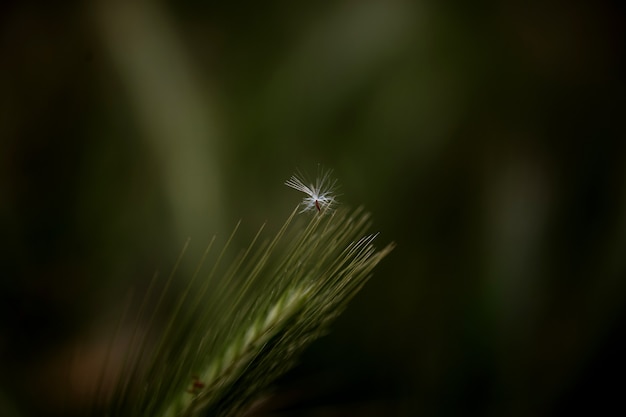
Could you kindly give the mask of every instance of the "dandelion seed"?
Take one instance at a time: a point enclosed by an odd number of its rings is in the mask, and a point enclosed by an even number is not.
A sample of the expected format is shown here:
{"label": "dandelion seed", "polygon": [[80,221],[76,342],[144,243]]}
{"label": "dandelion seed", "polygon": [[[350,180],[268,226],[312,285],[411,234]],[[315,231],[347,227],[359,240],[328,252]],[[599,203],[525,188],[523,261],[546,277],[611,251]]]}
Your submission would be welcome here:
{"label": "dandelion seed", "polygon": [[294,175],[284,184],[307,195],[302,202],[303,208],[301,212],[311,211],[315,209],[319,212],[331,210],[336,203],[336,199],[334,192],[336,181],[331,177],[332,171],[321,171],[315,182],[307,186],[301,178],[302,176]]}

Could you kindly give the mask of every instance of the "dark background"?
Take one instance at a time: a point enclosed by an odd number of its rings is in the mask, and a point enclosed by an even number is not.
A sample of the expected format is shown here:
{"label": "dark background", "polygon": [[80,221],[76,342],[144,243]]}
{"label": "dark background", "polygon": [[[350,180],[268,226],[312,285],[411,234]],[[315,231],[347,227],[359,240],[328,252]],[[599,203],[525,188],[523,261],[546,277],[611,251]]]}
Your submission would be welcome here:
{"label": "dark background", "polygon": [[[241,218],[244,237],[266,220],[271,231],[280,225],[301,197],[281,184],[298,168],[314,173],[318,163],[335,170],[343,205],[364,205],[373,214],[381,245],[392,240],[398,245],[327,336],[309,348],[298,367],[276,384],[270,408],[286,415],[325,416],[362,415],[381,416],[537,416],[624,412],[626,257],[626,158],[624,88],[624,11],[619,2],[511,0],[467,2],[350,0],[309,2],[101,1],[66,3],[2,2],[0,17],[0,415],[55,415],[80,408],[86,394],[64,388],[93,378],[107,344],[106,329],[127,299],[128,287],[141,289],[156,270],[168,271],[187,237],[192,237],[191,263],[213,234],[226,235]],[[76,358],[75,345],[84,343],[78,375],[67,366]]]}

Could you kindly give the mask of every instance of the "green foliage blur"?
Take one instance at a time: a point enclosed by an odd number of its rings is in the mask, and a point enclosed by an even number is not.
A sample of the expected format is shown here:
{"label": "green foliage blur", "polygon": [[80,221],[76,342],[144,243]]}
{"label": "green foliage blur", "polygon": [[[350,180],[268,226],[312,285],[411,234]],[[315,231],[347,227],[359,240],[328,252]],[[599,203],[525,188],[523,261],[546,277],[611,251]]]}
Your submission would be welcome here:
{"label": "green foliage blur", "polygon": [[548,416],[622,411],[626,315],[626,183],[624,11],[619,2],[516,1],[451,2],[390,0],[300,2],[100,1],[85,2],[3,2],[0,8],[0,331],[0,416],[79,415],[107,345],[107,336],[120,311],[138,301],[155,271],[166,276],[188,236],[192,243],[183,268],[192,269],[213,233],[225,239],[240,218],[243,223],[235,245],[244,247],[263,221],[275,231],[302,197],[282,184],[297,169],[315,174],[318,163],[335,171],[342,204],[371,210],[382,244],[394,240],[398,245],[327,336],[309,349],[298,368],[278,382],[268,403],[254,415],[309,416]]}

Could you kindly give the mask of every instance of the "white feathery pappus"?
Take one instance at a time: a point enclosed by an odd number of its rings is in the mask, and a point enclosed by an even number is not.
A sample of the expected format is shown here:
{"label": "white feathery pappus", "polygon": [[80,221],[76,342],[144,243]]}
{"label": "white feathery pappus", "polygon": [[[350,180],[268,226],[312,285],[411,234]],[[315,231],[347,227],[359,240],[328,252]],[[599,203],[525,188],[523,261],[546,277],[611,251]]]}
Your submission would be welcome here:
{"label": "white feathery pappus", "polygon": [[310,181],[310,185],[306,185],[301,174],[291,176],[291,178],[284,183],[289,187],[304,193],[307,195],[302,202],[303,208],[301,212],[317,210],[318,213],[329,211],[337,202],[335,194],[336,182],[331,176],[333,170],[323,170],[319,169],[318,176],[314,183]]}

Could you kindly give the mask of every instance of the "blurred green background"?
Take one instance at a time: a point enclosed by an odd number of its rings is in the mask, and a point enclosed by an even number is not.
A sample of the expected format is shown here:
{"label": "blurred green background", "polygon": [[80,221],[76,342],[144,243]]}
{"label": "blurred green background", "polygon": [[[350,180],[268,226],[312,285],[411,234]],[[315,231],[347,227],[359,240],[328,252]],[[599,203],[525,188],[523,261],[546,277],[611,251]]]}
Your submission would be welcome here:
{"label": "blurred green background", "polygon": [[[624,11],[619,2],[510,0],[467,2],[385,0],[297,2],[129,1],[3,2],[0,8],[0,218],[2,234],[0,285],[0,415],[61,415],[80,408],[80,385],[91,379],[107,345],[105,330],[126,302],[131,286],[139,296],[155,271],[168,272],[188,236],[193,239],[187,261],[191,266],[214,233],[225,237],[242,218],[241,246],[264,221],[275,231],[301,198],[282,184],[297,168],[314,173],[318,163],[333,169],[340,183],[341,203],[371,210],[381,245],[392,240],[399,244],[327,336],[310,347],[297,368],[278,382],[269,408],[279,415],[330,416],[541,416],[624,411],[626,259],[626,166],[624,64]],[[79,371],[69,371],[77,344],[84,342]]]}

